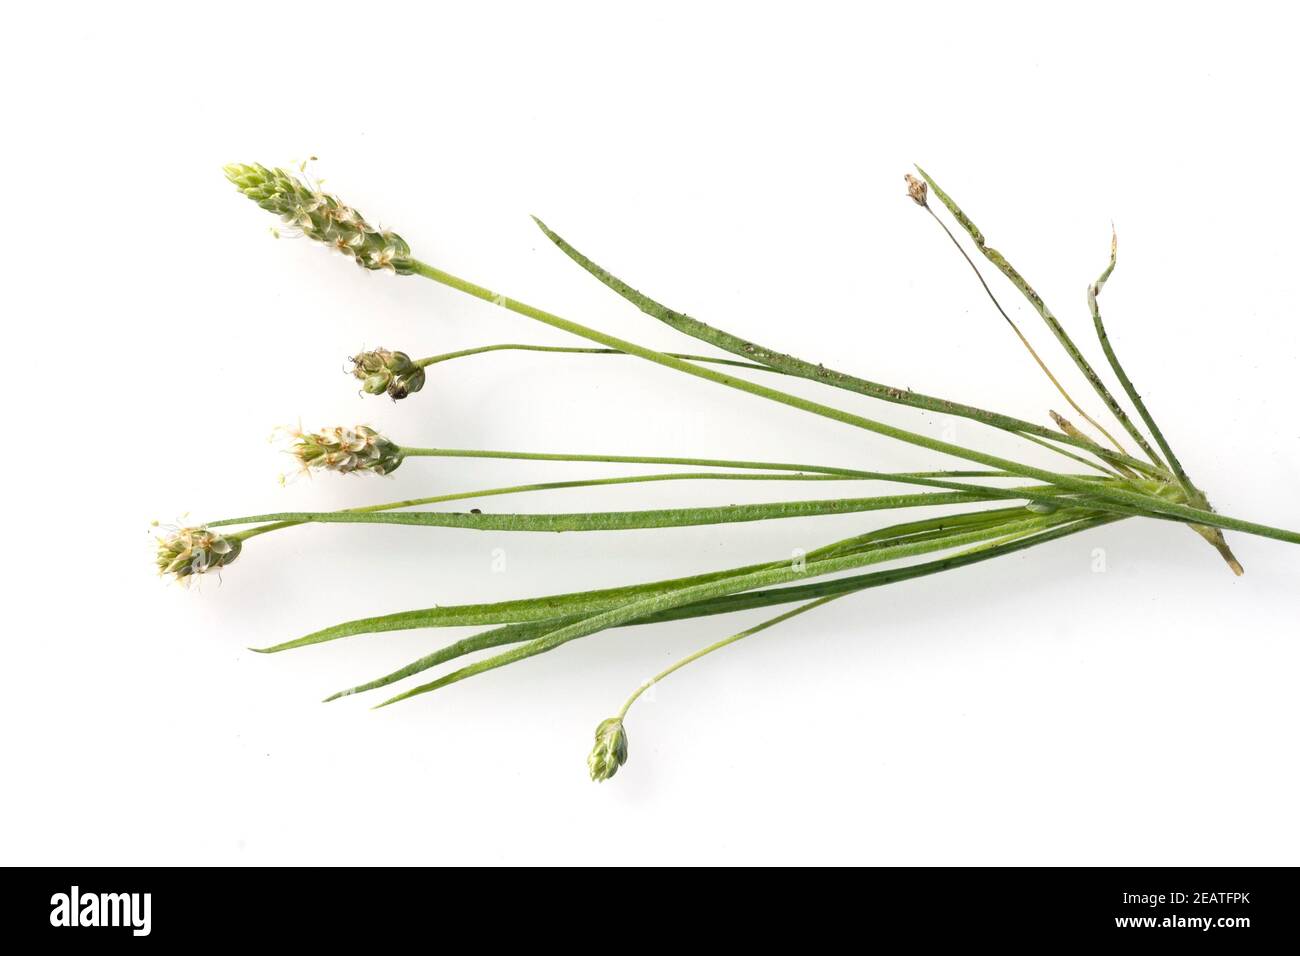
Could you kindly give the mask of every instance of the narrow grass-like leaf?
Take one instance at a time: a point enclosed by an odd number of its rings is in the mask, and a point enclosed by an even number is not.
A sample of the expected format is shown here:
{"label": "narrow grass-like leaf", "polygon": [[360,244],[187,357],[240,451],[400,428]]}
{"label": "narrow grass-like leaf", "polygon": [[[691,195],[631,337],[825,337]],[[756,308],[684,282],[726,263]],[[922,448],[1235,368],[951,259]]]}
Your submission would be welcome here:
{"label": "narrow grass-like leaf", "polygon": [[[1191,480],[1119,361],[1111,343],[1103,322],[1098,301],[1099,294],[1115,268],[1117,261],[1117,236],[1112,228],[1111,256],[1105,269],[1095,282],[1088,287],[1087,298],[1096,333],[1109,364],[1138,413],[1162,451],[1171,469],[1192,503],[1207,510],[1212,510],[1207,497]],[[1244,570],[1219,529],[1198,525],[1190,526],[1213,546],[1236,575],[1243,575]]]}
{"label": "narrow grass-like leaf", "polygon": [[[772,474],[752,473],[715,473],[684,472],[678,473],[627,476],[535,483],[423,497],[352,508],[342,510],[349,513],[366,514],[385,512],[426,505],[531,492],[679,480],[749,480],[804,481],[853,480],[856,476],[831,473],[806,474],[795,472]],[[278,520],[267,524],[240,532],[234,536],[243,541],[268,532],[307,523],[301,520]],[[231,523],[227,521],[210,524]]]}
{"label": "narrow grass-like leaf", "polygon": [[412,512],[284,512],[211,522],[208,527],[230,524],[291,521],[323,523],[370,524],[455,528],[484,531],[532,532],[577,532],[634,530],[735,523],[957,504],[1021,497],[992,488],[987,492],[937,492],[906,495],[798,501],[696,508],[655,509],[634,511],[539,514],[501,514],[416,511]]}
{"label": "narrow grass-like leaf", "polygon": [[[788,558],[699,574],[638,584],[490,603],[427,608],[352,620],[270,647],[252,649],[262,653],[274,653],[363,634],[432,627],[491,625],[537,621],[607,609],[650,594],[713,581],[787,564]],[[898,524],[830,544],[809,552],[805,559],[817,559],[925,533],[944,533],[954,529],[985,525],[1024,514],[1023,507],[947,515]]]}
{"label": "narrow grass-like leaf", "polygon": [[[925,563],[793,586],[765,589],[698,602],[633,621],[621,626],[645,625],[705,616],[713,616],[829,596],[836,596],[930,575],[981,562],[1122,519],[1108,516],[1085,516],[1037,534],[1033,539],[1024,538],[986,550],[973,550]],[[564,617],[493,629],[455,642],[378,679],[331,695],[327,701],[388,685],[465,654],[532,639],[547,631],[587,615],[569,615]]]}
{"label": "narrow grass-like leaf", "polygon": [[565,618],[507,625],[474,635],[452,643],[401,668],[379,678],[332,694],[322,701],[327,702],[361,693],[388,685],[463,655],[485,649],[533,639],[554,628],[558,623],[576,620],[574,615]]}
{"label": "narrow grass-like leaf", "polygon": [[[378,706],[383,706],[444,687],[468,678],[554,649],[573,640],[665,611],[706,599],[788,582],[804,577],[814,577],[979,542],[989,536],[989,530],[983,529],[953,535],[932,541],[904,544],[860,554],[809,562],[802,568],[783,567],[730,578],[714,583],[685,588],[652,596],[566,624],[511,650],[468,665],[448,675],[389,699]],[[1042,518],[1031,518],[1021,523],[1021,528],[1047,527],[1054,523],[1055,515]],[[1009,524],[1003,527],[1007,534],[1019,529]]]}
{"label": "narrow grass-like leaf", "polygon": [[[1007,431],[1074,445],[1092,451],[1089,447],[1070,436],[1064,436],[1041,425],[965,404],[873,382],[771,349],[712,326],[660,303],[634,288],[585,256],[538,218],[533,217],[537,225],[558,248],[592,276],[645,313],[677,330],[721,349],[800,377],[889,402],[969,419]],[[1117,458],[1128,461],[1130,457],[1121,453]]]}
{"label": "narrow grass-like leaf", "polygon": [[[1004,274],[1038,313],[1071,359],[1115,417],[1156,466],[1165,467],[1163,462],[1114,397],[1104,382],[1073,341],[1042,298],[999,251],[987,245],[984,235],[969,217],[933,179],[927,172],[918,166],[918,171],[936,195],[971,238],[980,252]],[[1078,411],[1110,438],[1104,428],[1076,405]]]}

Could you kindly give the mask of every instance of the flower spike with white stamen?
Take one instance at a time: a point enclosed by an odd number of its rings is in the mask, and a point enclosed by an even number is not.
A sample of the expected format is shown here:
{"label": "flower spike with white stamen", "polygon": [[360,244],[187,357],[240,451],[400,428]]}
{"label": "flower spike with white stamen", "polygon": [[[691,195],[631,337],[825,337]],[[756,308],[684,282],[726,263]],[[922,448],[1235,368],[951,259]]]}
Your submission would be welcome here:
{"label": "flower spike with white stamen", "polygon": [[297,429],[288,430],[292,440],[288,451],[298,459],[304,472],[315,470],[331,471],[343,474],[358,473],[391,474],[401,463],[404,457],[400,447],[369,426],[360,425],[354,428],[334,427],[308,432]]}
{"label": "flower spike with white stamen", "polygon": [[228,180],[249,198],[307,237],[321,242],[351,257],[362,267],[371,270],[387,269],[398,274],[409,274],[413,271],[408,244],[397,233],[373,227],[354,209],[306,180],[304,175],[295,175],[283,169],[269,169],[259,164],[230,164],[223,168]]}
{"label": "flower spike with white stamen", "polygon": [[187,585],[192,577],[213,570],[217,570],[233,562],[241,552],[242,542],[236,537],[227,537],[202,527],[174,527],[166,537],[158,537],[157,564],[160,574],[173,576],[179,581]]}

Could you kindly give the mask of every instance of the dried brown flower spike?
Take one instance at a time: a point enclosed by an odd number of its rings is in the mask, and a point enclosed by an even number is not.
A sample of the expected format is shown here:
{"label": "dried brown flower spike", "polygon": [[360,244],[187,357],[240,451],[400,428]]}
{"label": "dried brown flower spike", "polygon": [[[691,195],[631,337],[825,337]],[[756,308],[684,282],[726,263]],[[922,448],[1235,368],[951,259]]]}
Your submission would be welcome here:
{"label": "dried brown flower spike", "polygon": [[909,174],[905,174],[905,179],[907,183],[909,196],[920,206],[925,207],[928,205],[928,188],[927,183]]}

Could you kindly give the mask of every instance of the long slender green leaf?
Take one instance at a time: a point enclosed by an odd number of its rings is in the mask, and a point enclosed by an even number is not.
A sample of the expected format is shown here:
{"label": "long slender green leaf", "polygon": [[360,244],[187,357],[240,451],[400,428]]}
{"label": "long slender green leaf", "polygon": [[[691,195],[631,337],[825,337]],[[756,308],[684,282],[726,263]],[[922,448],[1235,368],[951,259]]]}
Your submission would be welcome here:
{"label": "long slender green leaf", "polygon": [[1115,417],[1156,466],[1164,468],[1164,463],[1151,447],[1094,369],[1041,297],[999,251],[987,245],[982,232],[930,175],[918,166],[918,170],[935,194],[969,235],[979,251],[1004,274],[1038,313],[1071,359]]}
{"label": "long slender green leaf", "polygon": [[855,513],[903,508],[936,506],[997,500],[1018,496],[991,489],[986,492],[942,492],[863,498],[793,501],[762,504],[608,512],[537,514],[487,514],[421,511],[407,512],[284,512],[211,522],[209,526],[263,522],[293,521],[323,523],[372,524],[456,528],[481,531],[550,532],[614,531],[693,526]]}
{"label": "long slender green leaf", "polygon": [[[766,589],[698,602],[633,621],[621,626],[644,625],[705,616],[712,616],[830,596],[836,596],[930,575],[1002,556],[1121,519],[1117,517],[1082,517],[1037,535],[981,551],[973,551],[920,564],[798,585]],[[465,654],[533,639],[550,630],[594,613],[594,608],[586,614],[575,614],[498,628],[459,640],[375,680],[332,694],[326,701],[386,686]]]}
{"label": "long slender green leaf", "polygon": [[[720,580],[727,577],[788,564],[788,558],[688,576],[616,587],[489,603],[427,608],[357,619],[322,629],[299,638],[266,648],[252,648],[259,653],[274,653],[364,634],[433,627],[495,625],[543,620],[606,609],[649,594]],[[928,533],[936,534],[1001,521],[1025,511],[1022,507],[939,516],[895,525],[833,543],[809,552],[805,559],[817,559],[843,553],[847,549],[856,549]]]}
{"label": "long slender green leaf", "polygon": [[[809,562],[803,567],[786,567],[762,571],[655,595],[560,626],[533,640],[487,659],[477,661],[434,681],[389,699],[378,706],[383,706],[456,683],[469,677],[555,649],[573,640],[699,601],[792,581],[805,576],[815,577],[858,568],[867,565],[917,556],[921,554],[977,543],[988,536],[987,529],[956,534],[939,540],[897,545],[864,553]],[[1020,524],[1025,529],[1050,526],[1055,520],[1052,516],[1028,519]],[[1008,532],[1016,529],[1008,525],[1003,528]]]}
{"label": "long slender green leaf", "polygon": [[560,250],[591,275],[646,314],[683,333],[727,351],[786,373],[885,401],[965,418],[1008,431],[1072,445],[1092,451],[1087,445],[1072,436],[1066,436],[1038,424],[965,404],[867,380],[789,355],[742,338],[663,305],[631,286],[588,258],[537,218],[533,217],[537,225]]}
{"label": "long slender green leaf", "polygon": [[[717,473],[681,472],[677,473],[625,476],[535,483],[436,495],[341,510],[346,512],[363,514],[390,511],[426,505],[531,492],[678,480],[745,480],[812,481],[851,480],[857,476],[828,473],[807,474],[792,472],[774,474],[721,472]],[[237,536],[244,541],[267,532],[299,525],[307,522],[294,520],[281,520],[240,532]],[[229,524],[229,520],[209,524]]]}
{"label": "long slender green leaf", "polygon": [[[1114,350],[1103,322],[1098,300],[1099,294],[1115,268],[1117,261],[1117,237],[1112,229],[1111,253],[1107,267],[1087,291],[1088,304],[1093,318],[1095,330],[1106,358],[1121,385],[1162,451],[1175,476],[1192,503],[1207,510],[1212,510],[1206,495],[1193,483],[1122,366]],[[1217,550],[1233,572],[1238,575],[1244,574],[1244,569],[1227,543],[1221,530],[1200,525],[1191,525],[1192,529],[1206,540]]]}

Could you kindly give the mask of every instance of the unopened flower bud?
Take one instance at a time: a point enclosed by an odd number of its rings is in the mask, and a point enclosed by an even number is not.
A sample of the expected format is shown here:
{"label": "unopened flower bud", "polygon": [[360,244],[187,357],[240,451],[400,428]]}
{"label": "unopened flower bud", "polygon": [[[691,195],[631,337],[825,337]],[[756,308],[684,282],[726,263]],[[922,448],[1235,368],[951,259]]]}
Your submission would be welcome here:
{"label": "unopened flower bud", "polygon": [[620,766],[626,762],[628,754],[628,739],[621,718],[610,718],[601,722],[596,730],[594,747],[587,760],[592,781],[602,782],[613,777]]}
{"label": "unopened flower bud", "polygon": [[314,432],[290,431],[292,441],[289,450],[300,462],[304,471],[319,470],[332,471],[344,474],[359,473],[389,474],[401,464],[403,455],[399,447],[368,426],[358,426],[354,428],[337,427],[322,429]]}
{"label": "unopened flower bud", "polygon": [[391,375],[386,372],[372,374],[365,377],[362,388],[367,394],[376,395],[380,395],[386,392],[391,380]]}
{"label": "unopened flower bud", "polygon": [[422,389],[425,381],[424,369],[411,360],[406,353],[381,348],[362,352],[350,359],[353,364],[353,375],[363,381],[363,390],[368,394],[378,395],[386,393],[396,401]]}
{"label": "unopened flower bud", "polygon": [[399,274],[410,274],[415,270],[407,243],[397,233],[372,227],[357,211],[303,178],[281,169],[269,169],[260,165],[231,164],[223,168],[227,177],[241,192],[306,237],[319,241],[353,258],[360,266],[371,270],[388,269]]}
{"label": "unopened flower bud", "polygon": [[908,190],[908,195],[919,205],[924,207],[928,205],[928,186],[926,182],[915,177],[910,174],[905,174]]}
{"label": "unopened flower bud", "polygon": [[242,548],[242,541],[233,537],[227,537],[200,527],[182,527],[172,529],[167,536],[158,538],[157,563],[160,574],[173,576],[184,584],[193,576],[219,569],[233,562],[238,556]]}

